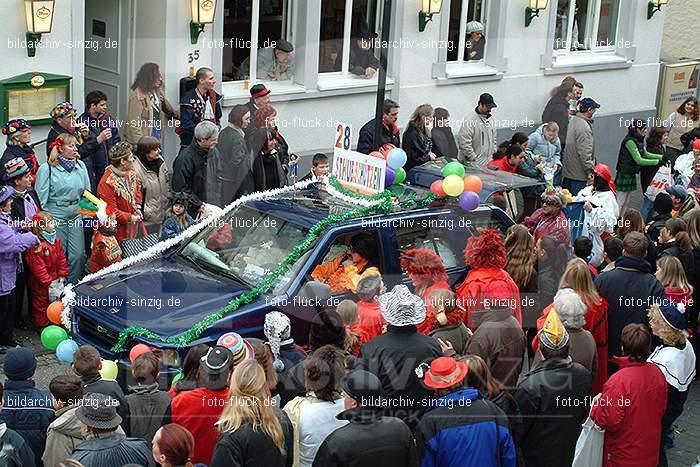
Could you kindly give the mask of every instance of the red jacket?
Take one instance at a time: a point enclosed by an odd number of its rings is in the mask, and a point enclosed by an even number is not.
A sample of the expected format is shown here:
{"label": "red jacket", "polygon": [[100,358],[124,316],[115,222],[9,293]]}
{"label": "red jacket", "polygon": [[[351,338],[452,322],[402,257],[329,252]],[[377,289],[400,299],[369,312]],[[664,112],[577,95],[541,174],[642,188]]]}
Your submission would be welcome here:
{"label": "red jacket", "polygon": [[359,343],[360,345],[383,333],[383,327],[385,323],[380,311],[379,303],[375,301],[369,302],[361,300],[357,301],[358,313],[358,322],[350,328],[360,337]]}
{"label": "red jacket", "polygon": [[509,306],[513,311],[513,315],[522,327],[521,306],[519,288],[505,270],[498,268],[477,268],[470,271],[465,280],[456,290],[458,302],[466,311],[465,322],[470,329],[474,330],[475,326],[471,316],[472,312],[485,309],[485,302],[492,301],[499,301],[501,306]]}
{"label": "red jacket", "polygon": [[115,236],[120,245],[124,239],[129,238],[131,232],[136,232],[134,224],[131,224],[131,216],[135,211],[141,207],[142,199],[140,183],[133,169],[128,170],[122,177],[114,167],[110,165],[106,169],[102,178],[99,183],[97,190],[99,197],[104,201],[115,211],[118,226],[117,231]]}
{"label": "red jacket", "polygon": [[502,171],[510,173],[515,173],[518,166],[511,165],[508,161],[509,157],[506,156],[502,158],[492,161],[487,164],[488,167],[495,167]]}
{"label": "red jacket", "polygon": [[428,335],[432,330],[430,326],[428,317],[432,314],[432,308],[430,304],[430,295],[433,291],[442,289],[447,290],[451,290],[450,286],[445,279],[436,283],[429,287],[420,295],[426,305],[426,318],[423,322],[418,325],[418,331],[424,334]]}
{"label": "red jacket", "polygon": [[225,388],[219,391],[214,391],[202,388],[180,393],[172,400],[171,405],[172,414],[171,419],[173,423],[180,424],[191,432],[196,441],[193,455],[191,459],[192,463],[210,465],[212,454],[220,434],[215,427],[215,423],[219,418],[225,406],[229,390]]}
{"label": "red jacket", "polygon": [[37,246],[27,249],[25,253],[25,258],[30,271],[29,282],[31,290],[47,289],[48,292],[48,287],[55,279],[68,277],[69,270],[61,241],[58,235],[53,245],[40,237],[40,242]]}
{"label": "red jacket", "polygon": [[605,385],[600,399],[591,410],[590,416],[595,423],[605,430],[603,465],[607,467],[655,467],[658,463],[661,435],[661,423],[667,402],[667,383],[660,369],[653,363],[647,362],[641,363],[629,362],[627,358],[618,358],[615,362],[620,364],[620,370],[612,375]]}
{"label": "red jacket", "polygon": [[93,234],[91,253],[89,264],[91,273],[94,273],[102,269],[122,260],[122,251],[119,244],[114,236],[107,236],[103,234],[98,230],[95,230]]}

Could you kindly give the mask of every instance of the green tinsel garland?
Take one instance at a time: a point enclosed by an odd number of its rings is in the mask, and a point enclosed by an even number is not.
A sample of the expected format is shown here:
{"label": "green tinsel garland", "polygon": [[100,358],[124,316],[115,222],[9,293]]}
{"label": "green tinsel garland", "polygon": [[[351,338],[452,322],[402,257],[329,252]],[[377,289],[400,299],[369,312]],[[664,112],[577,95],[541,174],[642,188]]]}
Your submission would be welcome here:
{"label": "green tinsel garland", "polygon": [[[364,199],[378,202],[370,206],[331,215],[312,226],[303,241],[293,248],[292,252],[284,259],[276,269],[269,274],[254,288],[229,302],[226,306],[206,316],[185,333],[178,337],[167,337],[159,335],[148,329],[141,327],[128,327],[120,332],[119,338],[111,350],[115,353],[121,352],[128,339],[132,337],[143,337],[175,345],[179,347],[185,347],[200,336],[205,330],[213,325],[225,316],[235,311],[242,305],[250,303],[271,288],[277,280],[281,276],[308,250],[324,230],[333,224],[349,219],[381,213],[388,213],[393,211],[395,207],[391,192],[386,190],[370,196],[362,195],[348,190],[341,185],[335,177],[330,177],[330,185],[345,195],[358,199]],[[403,209],[421,208],[428,206],[441,198],[431,192],[421,200],[416,200],[415,195],[411,194],[406,201],[398,204]]]}

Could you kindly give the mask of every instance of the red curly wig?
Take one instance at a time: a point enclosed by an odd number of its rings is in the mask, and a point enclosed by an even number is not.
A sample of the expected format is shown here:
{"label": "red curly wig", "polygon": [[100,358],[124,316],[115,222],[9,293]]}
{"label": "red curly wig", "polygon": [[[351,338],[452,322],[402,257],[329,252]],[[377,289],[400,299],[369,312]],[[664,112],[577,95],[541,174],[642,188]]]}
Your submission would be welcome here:
{"label": "red curly wig", "polygon": [[448,279],[446,270],[440,257],[433,251],[427,248],[409,249],[401,256],[400,263],[405,272],[410,274],[422,282],[419,284],[413,284],[419,287],[424,286],[430,286],[440,281]]}
{"label": "red curly wig", "polygon": [[497,231],[493,229],[482,229],[479,235],[475,235],[469,238],[464,251],[464,258],[466,263],[473,268],[491,267],[492,268],[504,268],[506,261],[506,252],[504,244]]}

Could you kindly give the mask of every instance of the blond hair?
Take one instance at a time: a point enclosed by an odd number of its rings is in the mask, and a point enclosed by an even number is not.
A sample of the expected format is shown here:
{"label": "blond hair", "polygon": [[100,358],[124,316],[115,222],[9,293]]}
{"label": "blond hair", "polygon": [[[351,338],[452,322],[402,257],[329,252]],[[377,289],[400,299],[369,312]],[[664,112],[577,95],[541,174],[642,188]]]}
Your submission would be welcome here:
{"label": "blond hair", "polygon": [[678,346],[686,344],[686,338],[684,332],[670,326],[662,315],[659,305],[655,303],[649,310],[648,315],[650,322],[655,324],[657,328],[656,335],[662,340],[664,344],[672,346]]}
{"label": "blond hair", "polygon": [[[52,148],[47,161],[50,165],[54,167],[58,165],[58,156],[63,152],[59,150],[59,146],[57,145]],[[56,138],[61,140],[61,148],[67,144],[78,143],[78,138],[75,136],[68,133],[62,133]]]}
{"label": "blond hair", "polygon": [[508,229],[505,241],[506,255],[506,263],[504,268],[509,274],[514,281],[521,289],[525,288],[535,274],[536,251],[534,239],[527,228],[521,224],[515,224]]}
{"label": "blond hair", "polygon": [[413,123],[417,130],[425,136],[425,137],[429,138],[431,137],[431,133],[430,129],[426,127],[426,121],[432,121],[434,113],[433,107],[429,104],[421,104],[416,108],[412,114],[409,119],[409,124]]}
{"label": "blond hair", "polygon": [[682,264],[679,259],[673,256],[667,255],[657,259],[658,274],[657,279],[666,287],[682,290],[688,290],[691,294],[693,289],[688,281],[684,270]]}
{"label": "blond hair", "polygon": [[560,282],[559,289],[568,287],[572,289],[576,292],[587,307],[600,305],[601,299],[595,287],[592,279],[590,270],[586,262],[580,258],[575,258],[569,261]]}
{"label": "blond hair", "polygon": [[228,399],[221,416],[216,424],[217,430],[223,433],[235,431],[245,424],[250,424],[253,431],[264,433],[270,438],[281,453],[285,453],[285,441],[281,424],[274,411],[266,387],[265,371],[259,363],[254,360],[246,360],[236,366],[231,377]]}
{"label": "blond hair", "polygon": [[344,326],[351,326],[357,323],[359,318],[358,313],[358,306],[354,301],[346,299],[341,301],[336,307],[336,311],[340,316],[342,320]]}

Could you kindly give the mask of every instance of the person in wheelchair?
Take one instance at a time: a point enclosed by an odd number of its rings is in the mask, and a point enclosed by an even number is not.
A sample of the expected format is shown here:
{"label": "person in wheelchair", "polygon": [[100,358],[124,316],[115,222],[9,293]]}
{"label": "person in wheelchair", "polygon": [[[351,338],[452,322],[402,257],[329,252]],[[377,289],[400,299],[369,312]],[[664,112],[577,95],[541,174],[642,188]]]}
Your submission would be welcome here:
{"label": "person in wheelchair", "polygon": [[332,293],[348,291],[355,293],[359,282],[363,277],[380,274],[378,267],[378,252],[376,240],[372,236],[365,234],[356,234],[349,240],[347,250],[341,253],[331,260],[317,266],[313,271],[311,275],[315,280],[329,285]]}

